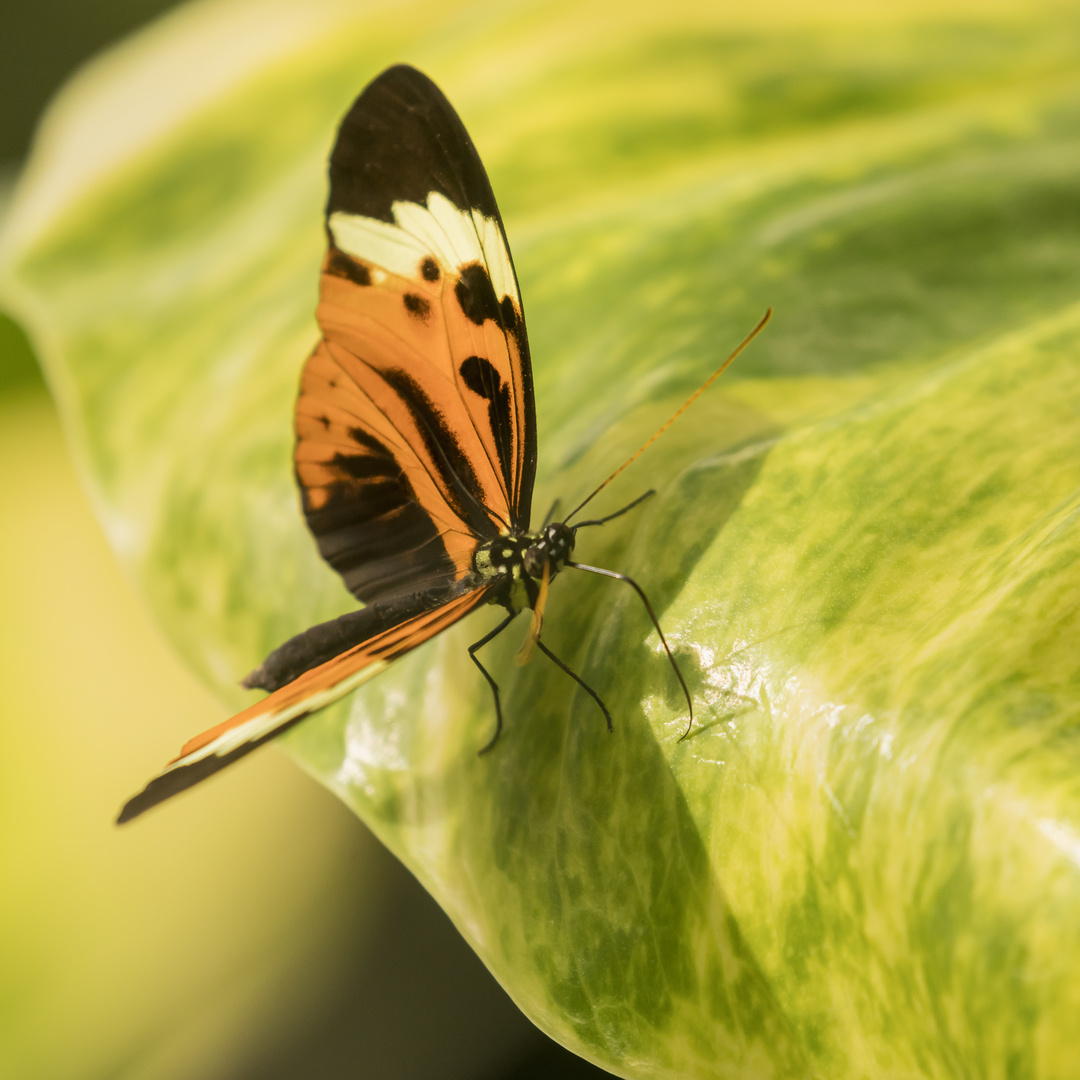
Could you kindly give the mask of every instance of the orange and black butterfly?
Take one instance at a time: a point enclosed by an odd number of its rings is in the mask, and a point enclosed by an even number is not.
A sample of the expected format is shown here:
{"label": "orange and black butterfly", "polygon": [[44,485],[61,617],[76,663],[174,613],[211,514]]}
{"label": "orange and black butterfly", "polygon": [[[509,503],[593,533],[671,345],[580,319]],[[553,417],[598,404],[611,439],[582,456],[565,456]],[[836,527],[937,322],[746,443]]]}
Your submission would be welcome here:
{"label": "orange and black butterfly", "polygon": [[[627,581],[640,595],[667,651],[662,632],[642,590],[625,575],[571,561],[577,529],[609,520],[642,500],[600,520],[569,522],[612,476],[566,518],[531,531],[530,518],[537,454],[533,381],[522,304],[502,219],[479,155],[450,103],[428,78],[408,66],[394,66],[377,77],[358,97],[340,127],[329,165],[330,190],[325,219],[328,248],[323,262],[317,318],[323,337],[304,367],[296,413],[295,470],[306,520],[322,555],[365,607],[302,633],[276,649],[242,684],[271,692],[268,697],[186,743],[179,756],[122,808],[121,823],[197,783],[359,686],[403,655],[486,603],[502,606],[507,616],[467,650],[494,695],[497,740],[503,724],[497,683],[475,655],[522,610],[534,612],[526,650],[534,644],[593,696],[611,729],[611,718],[599,695],[548,650],[540,635],[550,579],[567,566]],[[691,710],[689,691],[675,667]]]}

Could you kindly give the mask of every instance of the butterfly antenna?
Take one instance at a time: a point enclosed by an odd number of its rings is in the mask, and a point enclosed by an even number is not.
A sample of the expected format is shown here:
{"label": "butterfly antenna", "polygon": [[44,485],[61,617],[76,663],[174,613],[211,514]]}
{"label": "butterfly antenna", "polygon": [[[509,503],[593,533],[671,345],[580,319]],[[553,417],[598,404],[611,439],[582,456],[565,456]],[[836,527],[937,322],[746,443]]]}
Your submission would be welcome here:
{"label": "butterfly antenna", "polygon": [[564,521],[568,523],[579,512],[602,490],[657,440],[689,407],[697,398],[703,394],[764,328],[772,316],[773,310],[770,306],[759,322],[717,370],[699,387],[690,396],[668,420],[629,458],[612,473],[571,512]]}

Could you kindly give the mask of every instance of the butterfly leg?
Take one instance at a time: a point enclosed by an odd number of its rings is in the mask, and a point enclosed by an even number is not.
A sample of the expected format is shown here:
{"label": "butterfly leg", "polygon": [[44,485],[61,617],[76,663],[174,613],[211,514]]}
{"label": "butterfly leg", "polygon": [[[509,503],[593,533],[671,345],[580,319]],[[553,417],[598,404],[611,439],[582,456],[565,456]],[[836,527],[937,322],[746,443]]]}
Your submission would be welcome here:
{"label": "butterfly leg", "polygon": [[643,603],[660,639],[662,645],[684,693],[688,705],[689,721],[686,730],[680,738],[680,742],[689,735],[693,724],[693,703],[689,689],[667,642],[650,602],[641,587],[627,575],[606,569],[568,561],[567,566],[624,582],[630,585],[636,592]]}
{"label": "butterfly leg", "polygon": [[563,671],[578,683],[596,702],[605,716],[608,731],[613,732],[612,720],[609,711],[597,693],[579,676],[549,650],[538,637],[536,643],[537,647]]}
{"label": "butterfly leg", "polygon": [[475,653],[505,630],[517,615],[518,611],[511,611],[495,628],[468,648],[470,658],[480,671],[488,683],[493,693],[497,723],[495,732],[492,738],[478,753],[482,755],[489,751],[499,739],[503,725],[500,700],[499,688],[494,679],[477,658]]}

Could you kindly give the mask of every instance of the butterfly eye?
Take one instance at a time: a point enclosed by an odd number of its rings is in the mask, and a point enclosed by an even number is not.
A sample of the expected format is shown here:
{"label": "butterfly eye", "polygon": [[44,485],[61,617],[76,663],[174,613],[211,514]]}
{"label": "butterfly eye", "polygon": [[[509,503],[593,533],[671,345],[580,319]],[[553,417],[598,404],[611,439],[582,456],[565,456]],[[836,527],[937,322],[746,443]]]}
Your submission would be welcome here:
{"label": "butterfly eye", "polygon": [[545,548],[538,544],[528,547],[523,556],[523,565],[526,573],[533,578],[541,577],[547,557]]}

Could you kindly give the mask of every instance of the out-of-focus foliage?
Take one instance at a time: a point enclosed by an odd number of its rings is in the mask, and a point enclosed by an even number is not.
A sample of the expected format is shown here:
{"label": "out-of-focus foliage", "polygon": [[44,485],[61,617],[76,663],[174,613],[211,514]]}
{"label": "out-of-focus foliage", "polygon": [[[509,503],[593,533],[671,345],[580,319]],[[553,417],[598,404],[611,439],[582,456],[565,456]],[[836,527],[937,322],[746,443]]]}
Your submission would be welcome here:
{"label": "out-of-focus foliage", "polygon": [[290,410],[300,364],[311,344],[325,153],[350,98],[387,63],[404,58],[432,74],[459,108],[488,164],[515,250],[533,344],[541,434],[540,513],[554,494],[578,498],[647,434],[773,303],[776,322],[717,389],[595,506],[610,510],[652,485],[661,495],[602,533],[581,534],[580,557],[637,575],[658,606],[693,688],[699,715],[688,740],[681,698],[639,608],[613,584],[560,578],[544,628],[552,647],[602,692],[617,721],[609,737],[591,701],[550,665],[513,669],[511,634],[489,649],[509,721],[497,750],[477,758],[493,722],[488,694],[463,649],[491,624],[484,615],[447,634],[290,738],[291,747],[417,872],[523,1009],[560,1040],[625,1076],[1071,1077],[1077,1055],[1080,812],[1077,751],[1080,450],[1080,23],[1068,8],[933,6],[854,9],[764,4],[733,14],[713,5],[552,4],[539,8],[285,4],[255,7],[199,7],[85,77],[61,104],[6,234],[4,296],[34,332],[111,538],[182,654],[234,706],[246,702],[234,680],[288,635],[350,606],[303,530],[290,480]]}
{"label": "out-of-focus foliage", "polygon": [[23,329],[0,312],[0,386],[0,399],[12,394],[42,389],[40,369]]}
{"label": "out-of-focus foliage", "polygon": [[74,68],[111,43],[175,4],[173,0],[96,0],[90,5],[81,0],[37,0],[32,4],[5,4],[0,47],[0,168],[20,162],[29,149],[36,122],[53,92]]}

